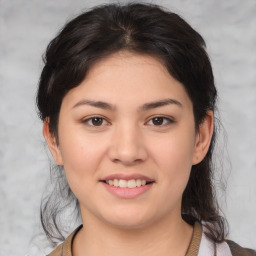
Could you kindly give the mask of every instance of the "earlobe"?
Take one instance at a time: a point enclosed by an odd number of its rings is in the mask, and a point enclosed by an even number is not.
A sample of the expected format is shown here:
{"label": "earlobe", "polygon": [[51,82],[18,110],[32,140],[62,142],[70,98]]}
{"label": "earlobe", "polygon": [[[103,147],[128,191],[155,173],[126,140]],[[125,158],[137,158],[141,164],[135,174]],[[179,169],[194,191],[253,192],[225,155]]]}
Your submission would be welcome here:
{"label": "earlobe", "polygon": [[213,133],[214,127],[214,120],[213,111],[208,111],[207,115],[201,124],[200,124],[196,139],[193,158],[193,165],[200,163],[204,158],[208,151],[211,141]]}
{"label": "earlobe", "polygon": [[43,125],[43,135],[47,143],[49,149],[57,165],[63,165],[63,164],[61,153],[58,144],[56,140],[56,138],[50,131],[49,127],[49,123],[48,119],[45,119]]}

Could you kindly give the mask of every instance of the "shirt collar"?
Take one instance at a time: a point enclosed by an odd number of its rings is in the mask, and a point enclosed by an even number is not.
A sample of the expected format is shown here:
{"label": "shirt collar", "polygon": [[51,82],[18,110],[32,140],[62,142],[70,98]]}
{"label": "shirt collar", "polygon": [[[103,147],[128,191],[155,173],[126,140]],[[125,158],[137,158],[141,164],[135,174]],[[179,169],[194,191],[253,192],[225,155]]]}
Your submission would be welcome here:
{"label": "shirt collar", "polygon": [[[193,232],[192,238],[188,249],[186,255],[187,256],[197,256],[198,254],[200,243],[202,235],[202,228],[200,223],[199,222],[195,222]],[[62,251],[61,256],[72,256],[72,246],[73,240],[76,235],[82,227],[82,225],[81,225],[69,235],[62,245]],[[51,253],[49,256],[52,255]]]}

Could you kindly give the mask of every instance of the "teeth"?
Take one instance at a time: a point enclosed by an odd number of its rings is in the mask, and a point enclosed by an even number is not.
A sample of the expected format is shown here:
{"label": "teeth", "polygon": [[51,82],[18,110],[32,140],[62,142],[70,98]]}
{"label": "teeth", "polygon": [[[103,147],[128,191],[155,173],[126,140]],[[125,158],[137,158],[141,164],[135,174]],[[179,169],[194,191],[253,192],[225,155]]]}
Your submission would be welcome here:
{"label": "teeth", "polygon": [[112,186],[123,188],[133,188],[142,186],[146,185],[146,180],[137,179],[135,180],[136,179],[127,180],[119,179],[121,180],[117,179],[113,179],[115,180],[107,180],[106,183]]}
{"label": "teeth", "polygon": [[142,181],[138,179],[136,181],[136,186],[139,187],[142,185]]}
{"label": "teeth", "polygon": [[119,181],[116,179],[114,179],[113,184],[116,188],[117,187],[119,186]]}
{"label": "teeth", "polygon": [[133,178],[133,180],[128,180],[127,183],[128,188],[135,188],[136,186],[136,182]]}
{"label": "teeth", "polygon": [[125,180],[119,180],[119,187],[124,188],[128,187],[127,186],[127,183],[129,183]]}

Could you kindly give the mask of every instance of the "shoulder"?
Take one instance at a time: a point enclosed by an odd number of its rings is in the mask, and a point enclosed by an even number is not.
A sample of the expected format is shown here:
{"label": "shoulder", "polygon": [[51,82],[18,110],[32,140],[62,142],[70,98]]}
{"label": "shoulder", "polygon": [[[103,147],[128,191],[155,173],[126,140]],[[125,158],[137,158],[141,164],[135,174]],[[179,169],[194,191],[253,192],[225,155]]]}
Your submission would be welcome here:
{"label": "shoulder", "polygon": [[199,251],[198,256],[213,255],[223,256],[221,255],[230,256],[256,256],[256,251],[251,249],[241,247],[241,246],[234,242],[230,240],[226,240],[222,242],[218,243],[214,241],[207,236],[205,232],[206,232],[208,228],[201,224],[202,226],[202,230],[203,230],[201,238]]}
{"label": "shoulder", "polygon": [[62,253],[63,243],[61,244],[53,251],[48,255],[46,256],[62,256]]}
{"label": "shoulder", "polygon": [[66,239],[63,243],[57,246],[57,248],[48,255],[46,256],[72,256],[72,243],[75,236],[82,227],[82,225],[81,225],[72,232]]}
{"label": "shoulder", "polygon": [[230,249],[233,256],[256,256],[256,251],[251,249],[241,247],[241,246],[234,242],[230,240],[228,240],[226,241]]}

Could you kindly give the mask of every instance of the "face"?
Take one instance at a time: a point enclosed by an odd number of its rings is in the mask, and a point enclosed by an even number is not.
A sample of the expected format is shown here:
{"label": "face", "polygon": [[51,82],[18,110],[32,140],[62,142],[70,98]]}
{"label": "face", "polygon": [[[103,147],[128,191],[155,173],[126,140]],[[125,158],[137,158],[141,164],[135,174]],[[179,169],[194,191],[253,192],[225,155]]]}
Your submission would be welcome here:
{"label": "face", "polygon": [[150,56],[136,55],[126,52],[120,52],[102,60],[93,66],[84,81],[77,87],[69,91],[63,100],[60,111],[58,130],[58,145],[50,135],[46,122],[44,128],[44,134],[48,142],[50,149],[57,164],[64,166],[67,179],[71,189],[80,202],[82,217],[84,221],[93,219],[120,227],[133,228],[145,226],[167,218],[180,218],[182,194],[188,181],[192,165],[201,161],[206,153],[209,145],[212,128],[211,120],[206,122],[205,129],[196,133],[193,113],[193,105],[182,84],[173,78],[158,60]]}

